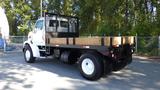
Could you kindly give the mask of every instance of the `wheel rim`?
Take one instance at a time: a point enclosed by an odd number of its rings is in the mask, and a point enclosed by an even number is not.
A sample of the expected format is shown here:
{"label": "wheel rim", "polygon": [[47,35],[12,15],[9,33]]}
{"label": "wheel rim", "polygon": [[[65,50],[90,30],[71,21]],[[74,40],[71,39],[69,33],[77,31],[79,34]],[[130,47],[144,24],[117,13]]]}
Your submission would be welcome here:
{"label": "wheel rim", "polygon": [[85,74],[89,75],[93,74],[95,68],[94,64],[90,58],[87,58],[83,60],[81,65],[82,69],[82,70]]}
{"label": "wheel rim", "polygon": [[31,55],[29,50],[26,50],[25,56],[27,61],[29,61],[31,56]]}

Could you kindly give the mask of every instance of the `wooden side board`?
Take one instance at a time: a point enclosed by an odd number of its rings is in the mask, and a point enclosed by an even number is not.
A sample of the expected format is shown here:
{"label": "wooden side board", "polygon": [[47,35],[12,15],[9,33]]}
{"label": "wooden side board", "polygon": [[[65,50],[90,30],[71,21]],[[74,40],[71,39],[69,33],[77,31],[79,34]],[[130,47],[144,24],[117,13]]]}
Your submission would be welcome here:
{"label": "wooden side board", "polygon": [[49,38],[49,40],[50,40],[48,44],[53,45],[68,45],[66,44],[71,45],[102,45],[102,42],[104,46],[110,46],[111,39],[109,38],[112,38],[112,45],[120,45],[122,43],[121,40],[122,38],[123,40],[123,44],[129,43],[130,44],[134,44],[134,37],[102,37],[104,38],[100,37],[81,37],[77,38]]}
{"label": "wooden side board", "polygon": [[130,44],[134,44],[135,43],[134,40],[134,36],[132,36],[126,37],[128,36],[125,37],[124,35],[123,40],[123,44],[129,43]]}
{"label": "wooden side board", "polygon": [[48,44],[54,44],[52,45],[56,44],[55,45],[57,44],[60,45],[58,44],[62,45],[67,44],[67,39],[65,38],[50,38],[50,43]]}
{"label": "wooden side board", "polygon": [[[81,37],[79,38],[74,38],[76,39],[72,38],[68,38],[68,44],[71,45],[75,45],[73,44],[78,45],[101,45],[101,38],[100,37],[94,38]],[[50,38],[50,43],[48,44],[58,44],[62,45],[67,44],[67,38]]]}
{"label": "wooden side board", "polygon": [[104,45],[106,46],[110,46],[110,38],[112,37],[104,37]]}
{"label": "wooden side board", "polygon": [[112,45],[120,45],[121,43],[121,37],[112,37]]}
{"label": "wooden side board", "polygon": [[83,37],[81,38],[75,38],[75,44],[78,45],[101,45],[101,38],[99,37]]}

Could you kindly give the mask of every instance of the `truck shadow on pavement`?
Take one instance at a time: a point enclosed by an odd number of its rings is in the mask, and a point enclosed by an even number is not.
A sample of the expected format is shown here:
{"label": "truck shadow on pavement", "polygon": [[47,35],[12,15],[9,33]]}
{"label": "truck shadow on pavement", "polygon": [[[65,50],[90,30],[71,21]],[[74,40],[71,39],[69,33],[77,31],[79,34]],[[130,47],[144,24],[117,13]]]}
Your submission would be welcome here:
{"label": "truck shadow on pavement", "polygon": [[160,86],[160,77],[159,79],[160,71],[160,63],[155,63],[148,61],[138,59],[134,59],[136,60],[130,65],[124,69],[120,71],[112,73],[113,74],[109,76],[109,80],[108,80],[110,83],[111,85],[111,83],[115,85],[114,87],[118,87],[115,89],[121,88],[123,85],[123,89],[129,90],[133,89],[140,90],[159,90]]}
{"label": "truck shadow on pavement", "polygon": [[97,81],[89,81],[84,79],[79,73],[78,69],[76,65],[70,65],[64,64],[56,60],[47,59],[45,60],[38,60],[33,64],[29,64],[25,63],[23,58],[22,56],[16,57],[13,56],[12,58],[10,57],[4,57],[0,58],[0,83],[1,81],[0,88],[2,90],[17,90],[31,89],[35,90],[39,89],[52,90],[67,90],[65,89],[76,90],[105,90],[109,89],[110,90],[135,90],[133,89],[140,90],[159,90],[160,86],[160,77],[159,79],[160,71],[160,63],[151,62],[138,59],[135,58],[133,63],[124,69],[120,71],[116,72],[114,72],[110,75]]}

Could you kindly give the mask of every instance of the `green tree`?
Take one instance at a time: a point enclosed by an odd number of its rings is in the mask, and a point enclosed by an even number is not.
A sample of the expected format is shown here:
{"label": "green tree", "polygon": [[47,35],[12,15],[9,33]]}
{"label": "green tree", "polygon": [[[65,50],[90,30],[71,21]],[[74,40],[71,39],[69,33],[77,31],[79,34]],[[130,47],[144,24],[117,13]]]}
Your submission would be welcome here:
{"label": "green tree", "polygon": [[28,21],[31,19],[31,14],[32,16],[31,11],[31,7],[27,4],[25,4],[29,2],[26,0],[16,1],[18,0],[3,0],[1,6],[5,9],[7,17],[9,22],[10,30],[10,34],[13,35],[26,35],[28,31],[27,26]]}
{"label": "green tree", "polygon": [[[80,33],[84,35],[85,34],[93,34],[100,35],[104,34],[109,35],[120,35],[118,34],[127,35],[134,35],[138,32],[138,35],[159,35],[160,33],[159,27],[160,23],[160,1],[158,0],[43,0],[43,5],[46,1],[48,3],[44,5],[43,6],[43,10],[47,9],[48,12],[52,12],[60,14],[78,16],[80,19]],[[14,0],[0,0],[0,5],[5,9],[9,22],[10,27],[11,35],[23,35],[27,34],[28,31],[27,26],[29,20],[37,20],[40,15],[40,0],[18,0],[20,1]]]}
{"label": "green tree", "polygon": [[48,4],[49,3],[47,7],[47,9],[48,11],[54,13],[52,12],[59,14],[63,13],[62,12],[62,7],[61,0],[48,0]]}

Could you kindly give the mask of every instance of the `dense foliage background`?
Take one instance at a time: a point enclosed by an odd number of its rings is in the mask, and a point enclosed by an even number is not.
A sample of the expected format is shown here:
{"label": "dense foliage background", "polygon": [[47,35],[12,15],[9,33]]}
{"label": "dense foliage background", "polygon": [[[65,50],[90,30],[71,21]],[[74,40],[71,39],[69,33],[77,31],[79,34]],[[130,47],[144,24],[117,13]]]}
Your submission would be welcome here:
{"label": "dense foliage background", "polygon": [[[155,36],[160,35],[160,0],[43,0],[43,10],[45,11],[57,13],[61,14],[78,16],[80,19],[80,31],[81,35],[93,34],[94,35],[120,35],[118,34],[125,35],[134,35],[136,34],[144,36]],[[37,19],[40,15],[40,0],[0,0],[0,6],[4,8],[7,15],[10,27],[10,34],[13,35],[27,35],[27,34],[29,30],[29,22],[32,22]]]}

